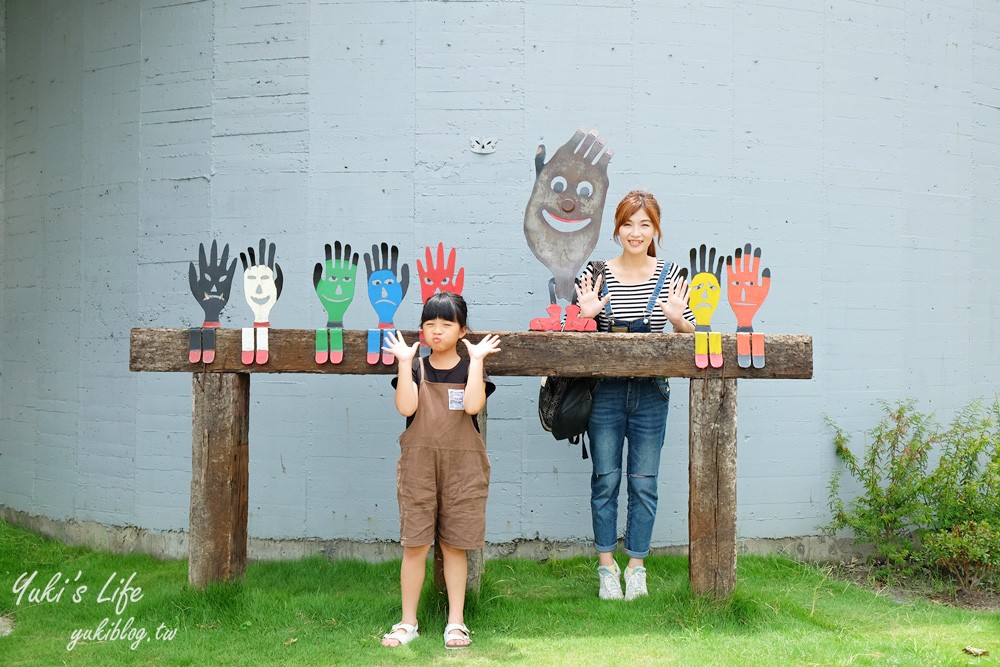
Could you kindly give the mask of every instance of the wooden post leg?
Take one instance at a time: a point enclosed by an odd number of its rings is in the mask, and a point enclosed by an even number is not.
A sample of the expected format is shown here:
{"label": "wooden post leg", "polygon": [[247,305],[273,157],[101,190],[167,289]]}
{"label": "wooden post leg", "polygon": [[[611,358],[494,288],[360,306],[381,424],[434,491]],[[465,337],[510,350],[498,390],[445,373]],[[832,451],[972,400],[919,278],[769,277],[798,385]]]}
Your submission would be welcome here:
{"label": "wooden post leg", "polygon": [[248,448],[250,375],[245,373],[193,373],[193,396],[192,463],[189,544],[189,583],[198,589],[213,581],[230,581],[244,577],[246,565],[248,505]]}
{"label": "wooden post leg", "polygon": [[[483,549],[467,551],[467,592],[479,593],[481,589],[481,583],[484,570],[484,560]],[[443,556],[438,542],[436,539],[433,550],[433,562],[434,584],[439,593],[443,593],[446,589],[443,571]],[[486,442],[487,430],[487,411],[485,406],[476,418],[484,442]]]}
{"label": "wooden post leg", "polygon": [[692,594],[711,594],[718,598],[728,597],[734,589],[736,582],[736,419],[737,395],[735,379],[692,379],[690,383],[689,454],[689,575]]}
{"label": "wooden post leg", "polygon": [[440,547],[440,541],[436,537],[433,549],[433,573],[434,587],[438,594],[444,595],[446,591],[446,585],[443,570],[443,554]]}

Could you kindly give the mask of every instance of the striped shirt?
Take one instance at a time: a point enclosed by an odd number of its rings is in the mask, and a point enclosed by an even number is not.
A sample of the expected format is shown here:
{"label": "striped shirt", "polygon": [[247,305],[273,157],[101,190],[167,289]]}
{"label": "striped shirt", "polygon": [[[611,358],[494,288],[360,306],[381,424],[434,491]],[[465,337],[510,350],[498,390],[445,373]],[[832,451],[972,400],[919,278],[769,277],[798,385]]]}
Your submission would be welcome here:
{"label": "striped shirt", "polygon": [[[629,320],[642,319],[650,298],[664,268],[665,260],[657,259],[656,270],[649,280],[635,285],[625,285],[619,282],[606,265],[603,274],[603,281],[611,295],[610,305],[615,319]],[[669,323],[658,305],[654,305],[650,318],[650,331],[661,334]],[[675,263],[671,263],[668,274],[660,293],[659,299],[665,301],[671,281],[679,277],[680,267]],[[610,323],[604,310],[597,315],[598,331],[608,331]],[[684,318],[694,324],[696,319],[689,307],[685,309]],[[592,265],[588,263],[583,275],[591,277]],[[674,331],[671,325],[669,331]]]}

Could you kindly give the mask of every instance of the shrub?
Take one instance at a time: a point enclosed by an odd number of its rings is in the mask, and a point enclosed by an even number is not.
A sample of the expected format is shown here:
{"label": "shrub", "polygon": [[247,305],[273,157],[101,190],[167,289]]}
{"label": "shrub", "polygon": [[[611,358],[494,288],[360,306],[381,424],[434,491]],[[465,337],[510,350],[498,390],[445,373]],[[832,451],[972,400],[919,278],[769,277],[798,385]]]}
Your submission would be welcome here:
{"label": "shrub", "polygon": [[1000,517],[1000,398],[988,408],[980,402],[972,403],[957,414],[948,430],[941,438],[941,454],[937,467],[927,480],[926,502],[932,513],[927,528],[933,531],[947,530],[968,521],[995,520]]}
{"label": "shrub", "polygon": [[859,459],[848,446],[849,436],[838,426],[828,419],[835,430],[836,451],[850,475],[861,483],[863,493],[846,504],[840,496],[840,470],[835,472],[829,487],[829,505],[834,519],[826,528],[831,532],[847,528],[854,532],[856,543],[872,544],[876,553],[876,559],[888,565],[891,571],[901,569],[911,560],[915,546],[913,537],[916,531],[927,524],[928,508],[925,502],[927,456],[940,437],[931,417],[916,411],[913,399],[893,405],[881,402],[886,414],[874,428],[867,432],[868,440],[864,460]]}
{"label": "shrub", "polygon": [[[960,589],[970,590],[1000,571],[1000,431],[1000,397],[988,407],[977,401],[960,410],[945,432],[927,415],[915,410],[913,399],[895,404],[882,403],[885,413],[879,424],[867,432],[866,453],[862,461],[848,447],[849,438],[843,430],[828,419],[835,430],[836,451],[848,471],[862,486],[861,494],[846,504],[840,496],[842,471],[835,471],[829,486],[829,505],[834,519],[824,528],[830,532],[847,528],[853,532],[857,543],[871,544],[886,575],[907,573],[916,564],[940,566],[957,578]],[[936,468],[928,473],[928,454],[936,447],[941,452]]]}
{"label": "shrub", "polygon": [[987,521],[969,521],[954,525],[949,529],[930,533],[924,536],[922,554],[929,563],[935,563],[948,571],[957,579],[960,590],[967,591],[974,589],[995,569],[1000,569],[1000,529],[994,527]]}

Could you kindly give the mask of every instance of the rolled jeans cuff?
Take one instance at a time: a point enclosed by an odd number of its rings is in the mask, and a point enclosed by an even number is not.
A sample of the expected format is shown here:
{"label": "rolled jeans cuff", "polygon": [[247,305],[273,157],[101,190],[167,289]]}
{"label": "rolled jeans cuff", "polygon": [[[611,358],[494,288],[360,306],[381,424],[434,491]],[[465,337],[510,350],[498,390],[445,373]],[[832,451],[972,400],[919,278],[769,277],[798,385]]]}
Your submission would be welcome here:
{"label": "rolled jeans cuff", "polygon": [[625,552],[630,558],[644,559],[649,556],[650,550],[648,549],[643,552],[637,552],[630,550],[626,548]]}
{"label": "rolled jeans cuff", "polygon": [[610,546],[604,546],[600,545],[595,542],[594,545],[596,551],[600,553],[607,553],[615,551],[617,547],[617,543]]}

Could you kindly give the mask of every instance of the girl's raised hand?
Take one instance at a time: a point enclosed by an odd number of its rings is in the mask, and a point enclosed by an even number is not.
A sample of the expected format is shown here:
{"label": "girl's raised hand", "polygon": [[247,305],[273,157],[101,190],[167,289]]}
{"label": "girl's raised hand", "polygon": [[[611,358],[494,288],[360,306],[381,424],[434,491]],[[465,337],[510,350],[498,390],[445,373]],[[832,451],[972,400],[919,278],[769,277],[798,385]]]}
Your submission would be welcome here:
{"label": "girl's raised hand", "polygon": [[387,330],[384,335],[386,343],[382,349],[394,355],[400,361],[410,361],[416,356],[419,345],[419,341],[415,342],[412,346],[407,346],[400,331]]}
{"label": "girl's raised hand", "polygon": [[465,337],[461,340],[466,346],[470,359],[482,359],[489,355],[500,351],[499,344],[500,340],[498,336],[494,334],[485,335],[477,344],[472,344]]}
{"label": "girl's raised hand", "polygon": [[683,277],[677,277],[670,282],[666,292],[667,296],[665,302],[662,298],[657,300],[657,304],[661,309],[665,316],[672,324],[683,318],[688,305],[689,295],[689,286]]}

